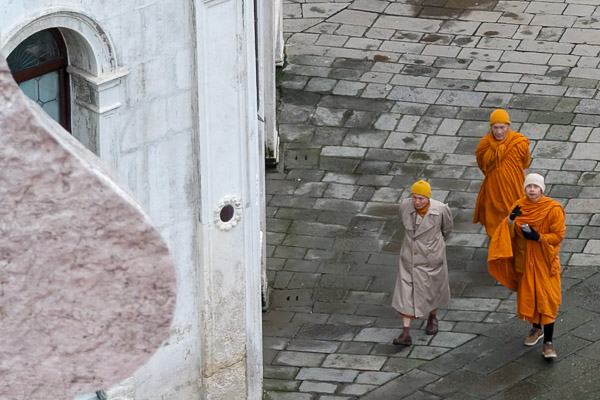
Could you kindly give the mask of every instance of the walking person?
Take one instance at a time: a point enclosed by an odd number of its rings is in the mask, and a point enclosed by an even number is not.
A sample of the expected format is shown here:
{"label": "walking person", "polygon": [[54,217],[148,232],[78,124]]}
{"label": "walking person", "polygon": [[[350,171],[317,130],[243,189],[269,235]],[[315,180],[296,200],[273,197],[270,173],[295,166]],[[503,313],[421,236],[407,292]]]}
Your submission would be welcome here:
{"label": "walking person", "polygon": [[523,196],[524,171],[530,163],[529,140],[523,135],[510,129],[511,122],[508,113],[503,109],[495,109],[490,116],[490,131],[480,141],[476,149],[476,157],[478,165],[484,175],[484,179],[477,198],[473,219],[473,223],[480,223],[485,227],[487,235],[491,237],[495,230],[511,209],[510,205]]}
{"label": "walking person", "polygon": [[512,210],[500,225],[492,237],[488,252],[488,268],[491,275],[509,289],[517,291],[517,314],[519,318],[532,323],[532,329],[523,344],[533,346],[543,339],[543,356],[550,359],[558,357],[553,342],[554,323],[561,303],[561,269],[559,257],[559,250],[566,231],[564,210],[560,203],[543,195],[545,188],[544,178],[536,173],[527,175],[524,182],[525,196],[513,204]]}
{"label": "walking person", "polygon": [[426,333],[431,335],[438,333],[438,321],[436,315],[437,309],[447,303],[450,298],[445,242],[453,226],[453,220],[450,208],[445,204],[431,198],[431,187],[426,181],[420,180],[412,185],[410,198],[404,199],[399,204],[401,222],[405,230],[399,258],[399,268],[393,296],[392,305],[403,318],[403,327],[402,334],[392,341],[394,345],[411,345],[410,325],[411,319],[423,317],[428,314]]}

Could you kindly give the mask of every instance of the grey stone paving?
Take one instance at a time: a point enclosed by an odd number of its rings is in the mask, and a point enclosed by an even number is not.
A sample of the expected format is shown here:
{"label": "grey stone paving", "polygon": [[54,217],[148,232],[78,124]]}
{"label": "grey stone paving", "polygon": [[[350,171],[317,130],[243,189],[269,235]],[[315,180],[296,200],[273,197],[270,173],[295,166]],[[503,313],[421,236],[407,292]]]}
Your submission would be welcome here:
{"label": "grey stone paving", "polygon": [[[382,0],[326,1],[284,0],[286,62],[279,75],[281,163],[267,172],[267,253],[271,302],[263,317],[265,400],[420,399],[600,399],[600,173],[600,2],[596,0],[534,1],[446,0]],[[531,139],[532,162],[529,171],[545,175],[548,194],[564,204],[567,215],[567,234],[560,254],[563,265],[563,303],[554,333],[559,359],[548,363],[542,358],[540,346],[526,347],[521,343],[530,326],[515,318],[515,295],[494,282],[486,271],[487,238],[480,226],[471,223],[475,199],[483,177],[475,164],[474,149],[487,130],[489,114],[496,107],[508,108],[514,128]],[[433,337],[424,334],[424,321],[413,321],[413,347],[394,347],[390,341],[399,334],[401,322],[390,305],[402,232],[396,216],[396,204],[415,180],[426,177],[432,184],[434,197],[449,203],[455,215],[455,230],[447,242],[452,300],[440,313],[440,332]]]}

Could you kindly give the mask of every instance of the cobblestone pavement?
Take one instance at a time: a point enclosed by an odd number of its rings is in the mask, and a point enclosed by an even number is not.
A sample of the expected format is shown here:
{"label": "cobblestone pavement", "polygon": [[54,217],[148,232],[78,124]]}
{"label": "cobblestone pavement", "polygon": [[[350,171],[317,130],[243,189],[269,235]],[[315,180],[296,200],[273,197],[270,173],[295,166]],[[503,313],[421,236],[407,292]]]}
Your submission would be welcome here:
{"label": "cobblestone pavement", "polygon": [[[286,63],[280,72],[279,126],[283,160],[267,173],[268,276],[272,290],[269,310],[264,313],[264,378],[265,400],[412,399],[600,399],[600,184],[600,66],[600,0],[512,1],[466,0],[366,0],[322,2],[284,0]],[[514,129],[531,138],[532,163],[529,170],[546,176],[547,193],[564,204],[567,214],[567,235],[561,250],[563,302],[554,333],[559,358],[549,363],[541,355],[541,344],[529,348],[522,344],[530,325],[515,318],[515,295],[494,282],[486,272],[487,238],[481,227],[471,223],[476,196],[483,177],[476,165],[474,149],[488,129],[490,112],[499,106],[509,110]],[[397,218],[397,202],[416,179],[427,178],[433,186],[433,197],[451,205],[456,227],[447,243],[452,299],[440,313],[440,332],[433,337],[424,334],[424,321],[415,321],[411,348],[393,346],[390,341],[400,333],[401,321],[390,306],[402,233]]]}

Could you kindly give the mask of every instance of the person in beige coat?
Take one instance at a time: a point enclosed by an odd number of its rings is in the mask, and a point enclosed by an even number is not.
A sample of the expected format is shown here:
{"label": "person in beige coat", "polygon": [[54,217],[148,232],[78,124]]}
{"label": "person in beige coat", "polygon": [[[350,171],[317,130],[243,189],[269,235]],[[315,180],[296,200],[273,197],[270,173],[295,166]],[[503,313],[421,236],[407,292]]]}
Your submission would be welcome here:
{"label": "person in beige coat", "polygon": [[403,318],[403,330],[401,335],[392,341],[394,345],[411,345],[410,326],[411,319],[423,317],[428,314],[426,334],[436,334],[438,330],[438,323],[436,315],[436,310],[448,302],[450,298],[445,242],[453,226],[453,220],[452,213],[448,205],[431,198],[431,187],[426,181],[421,180],[412,185],[410,198],[401,200],[399,208],[401,221],[405,229],[403,242],[401,247],[399,261],[399,269],[393,296],[392,306]]}

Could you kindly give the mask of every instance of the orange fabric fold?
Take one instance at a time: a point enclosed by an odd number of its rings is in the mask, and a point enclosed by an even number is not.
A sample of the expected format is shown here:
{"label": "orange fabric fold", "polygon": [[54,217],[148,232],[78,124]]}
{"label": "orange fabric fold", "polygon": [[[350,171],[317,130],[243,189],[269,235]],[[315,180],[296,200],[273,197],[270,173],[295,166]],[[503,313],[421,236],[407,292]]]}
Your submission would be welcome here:
{"label": "orange fabric fold", "polygon": [[498,228],[492,237],[488,250],[488,271],[499,283],[511,290],[517,291],[517,275],[514,266],[512,241],[510,235],[508,223],[502,223]]}
{"label": "orange fabric fold", "polygon": [[476,157],[479,168],[485,176],[476,201],[473,223],[480,223],[485,226],[487,234],[491,237],[496,229],[511,210],[510,205],[518,199],[523,196],[524,171],[530,163],[529,140],[520,133],[510,130],[503,141],[496,141],[491,132],[482,138],[476,150]]}
{"label": "orange fabric fold", "polygon": [[560,203],[543,195],[539,201],[533,202],[524,197],[515,202],[511,207],[519,205],[524,215],[515,218],[515,235],[522,237],[520,226],[526,223],[540,234],[540,242],[527,240],[525,268],[522,275],[516,272],[514,266],[513,251],[516,242],[511,238],[508,223],[508,217],[504,219],[492,237],[488,252],[488,271],[496,280],[509,289],[517,291],[517,307],[518,317],[530,322],[544,324],[551,323],[556,318],[561,302],[561,290],[559,250],[566,230],[564,211]]}

